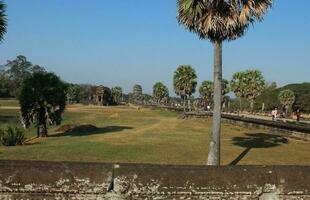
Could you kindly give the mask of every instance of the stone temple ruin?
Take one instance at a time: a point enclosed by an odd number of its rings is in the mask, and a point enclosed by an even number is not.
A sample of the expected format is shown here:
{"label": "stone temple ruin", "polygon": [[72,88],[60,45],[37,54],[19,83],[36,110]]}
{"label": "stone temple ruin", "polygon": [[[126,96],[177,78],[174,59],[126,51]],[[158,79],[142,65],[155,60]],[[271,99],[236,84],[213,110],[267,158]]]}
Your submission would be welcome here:
{"label": "stone temple ruin", "polygon": [[110,88],[101,85],[96,87],[95,86],[90,96],[90,103],[95,105],[106,106],[113,105],[114,103],[111,90]]}

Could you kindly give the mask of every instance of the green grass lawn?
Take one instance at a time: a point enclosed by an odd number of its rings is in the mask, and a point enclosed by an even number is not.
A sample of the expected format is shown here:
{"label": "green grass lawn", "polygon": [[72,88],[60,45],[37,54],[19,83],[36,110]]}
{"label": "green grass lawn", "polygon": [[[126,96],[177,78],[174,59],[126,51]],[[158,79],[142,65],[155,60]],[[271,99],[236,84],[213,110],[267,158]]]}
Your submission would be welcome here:
{"label": "green grass lawn", "polygon": [[[24,146],[10,147],[0,147],[0,159],[29,160],[80,161],[88,161],[134,163],[178,164],[201,165],[206,164],[207,153],[211,130],[211,119],[178,119],[177,113],[166,111],[158,111],[147,109],[138,109],[127,107],[100,107],[75,105],[68,108],[63,117],[63,124],[91,124],[99,128],[95,131],[60,133],[54,132],[58,127],[49,127],[49,137],[29,140]],[[226,165],[232,163],[256,165],[310,165],[310,147],[309,142],[286,137],[265,129],[254,129],[223,123],[222,128],[222,149],[221,156],[222,164]],[[11,107],[0,108],[0,129],[10,125],[19,126],[19,116],[17,108],[13,106]],[[32,138],[36,135],[34,127],[26,131],[27,138]]]}

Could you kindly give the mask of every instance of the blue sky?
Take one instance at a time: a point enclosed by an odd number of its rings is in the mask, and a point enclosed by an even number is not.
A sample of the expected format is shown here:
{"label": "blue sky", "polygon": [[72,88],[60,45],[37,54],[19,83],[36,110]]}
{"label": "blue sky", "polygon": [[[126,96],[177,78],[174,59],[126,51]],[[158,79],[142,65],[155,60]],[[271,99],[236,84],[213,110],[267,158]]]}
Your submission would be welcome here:
{"label": "blue sky", "polygon": [[[142,85],[145,92],[151,93],[153,84],[157,81],[161,81],[167,85],[172,93],[172,78],[174,70],[181,64],[191,64],[195,69],[199,78],[199,83],[203,80],[212,80],[213,72],[213,52],[211,43],[206,40],[199,40],[195,34],[188,32],[182,27],[178,25],[176,18],[176,0],[92,0],[88,1],[74,0],[29,0],[25,1],[17,0],[7,0],[8,30],[4,41],[0,46],[0,64],[4,64],[8,60],[14,59],[19,54],[25,55],[32,63],[44,66],[47,70],[55,72],[65,81],[77,83],[84,83],[101,84],[112,87],[118,85],[126,92],[130,91],[133,85],[137,83]],[[256,23],[250,27],[246,35],[236,41],[224,43],[223,56],[223,68],[224,78],[230,79],[233,72],[253,68],[261,70],[269,82],[275,81],[280,85],[295,82],[310,82],[310,21],[310,0],[276,0],[274,6],[266,16],[262,23]]]}

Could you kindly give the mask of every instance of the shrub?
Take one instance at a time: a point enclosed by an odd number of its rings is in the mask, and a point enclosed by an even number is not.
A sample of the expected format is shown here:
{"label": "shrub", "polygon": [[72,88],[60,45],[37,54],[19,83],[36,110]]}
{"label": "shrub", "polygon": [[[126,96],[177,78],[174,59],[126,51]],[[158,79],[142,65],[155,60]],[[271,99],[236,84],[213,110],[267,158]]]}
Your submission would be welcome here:
{"label": "shrub", "polygon": [[2,145],[7,146],[12,146],[21,145],[23,144],[25,140],[25,136],[23,131],[20,129],[16,127],[15,128],[11,127],[9,127],[5,130],[0,130],[0,141]]}
{"label": "shrub", "polygon": [[2,143],[3,139],[4,132],[1,128],[0,130],[0,146],[3,142]]}

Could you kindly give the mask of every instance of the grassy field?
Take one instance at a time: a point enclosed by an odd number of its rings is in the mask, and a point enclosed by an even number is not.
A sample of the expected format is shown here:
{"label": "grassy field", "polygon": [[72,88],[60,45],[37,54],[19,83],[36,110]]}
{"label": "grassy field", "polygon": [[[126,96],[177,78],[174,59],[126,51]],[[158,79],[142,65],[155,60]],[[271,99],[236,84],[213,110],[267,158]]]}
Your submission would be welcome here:
{"label": "grassy field", "polygon": [[[138,109],[127,107],[100,107],[76,105],[68,107],[64,115],[63,124],[73,124],[77,125],[90,124],[95,126],[99,129],[91,131],[55,132],[60,127],[50,127],[48,138],[32,139],[35,135],[35,128],[26,131],[27,138],[31,139],[24,146],[10,147],[0,147],[0,159],[29,160],[82,161],[137,163],[176,164],[202,165],[206,163],[207,150],[211,131],[211,119],[178,119],[177,113],[166,111],[158,111],[147,109]],[[265,129],[253,129],[222,123],[222,150],[221,154],[222,164],[261,165],[310,165],[310,146],[308,142],[285,137]],[[0,107],[0,129],[10,125],[19,125],[17,104],[13,102],[7,103],[1,102],[7,106]]]}

